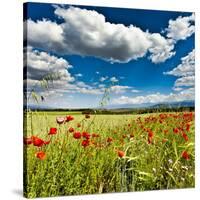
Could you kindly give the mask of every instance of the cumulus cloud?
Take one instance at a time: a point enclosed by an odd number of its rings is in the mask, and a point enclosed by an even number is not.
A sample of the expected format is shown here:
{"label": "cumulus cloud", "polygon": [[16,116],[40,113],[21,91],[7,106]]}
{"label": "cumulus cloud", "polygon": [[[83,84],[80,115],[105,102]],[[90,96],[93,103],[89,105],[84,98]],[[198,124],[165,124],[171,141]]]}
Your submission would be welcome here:
{"label": "cumulus cloud", "polygon": [[167,30],[166,28],[167,33],[167,37],[173,39],[175,42],[179,40],[184,40],[188,37],[189,37],[195,32],[195,28],[194,23],[195,17],[193,13],[192,15],[184,17],[179,16],[178,18],[174,20],[170,20],[169,23]]}
{"label": "cumulus cloud", "polygon": [[180,64],[172,70],[167,72],[164,72],[164,74],[168,75],[179,76],[177,77],[186,76],[191,76],[195,74],[195,50],[191,50],[193,51],[191,52],[186,56],[182,58],[181,59],[181,64]]}
{"label": "cumulus cloud", "polygon": [[[74,78],[68,70],[72,67],[67,60],[51,55],[47,52],[41,51],[36,50],[31,47],[27,47],[25,53],[24,67],[26,72],[24,76],[24,87],[28,95],[33,89],[39,95],[53,99],[63,96],[64,93],[71,93],[94,94],[103,94],[102,89],[95,88],[86,84],[86,83],[80,81],[76,81],[75,76]],[[59,73],[59,77],[53,81],[53,85],[51,82],[48,90],[42,87],[41,86],[41,80],[50,75],[55,73]],[[76,74],[76,77],[80,77],[82,74]]]}
{"label": "cumulus cloud", "polygon": [[108,76],[104,76],[106,77],[102,77],[98,80],[101,82],[103,82],[108,79]]}
{"label": "cumulus cloud", "polygon": [[128,86],[124,85],[126,86],[120,85],[115,85],[110,87],[111,95],[112,93],[117,94],[121,94],[129,92],[130,93],[136,93],[141,92],[139,90],[135,89],[133,88],[135,87]]}
{"label": "cumulus cloud", "polygon": [[153,63],[160,63],[165,61],[165,60],[170,58],[175,55],[175,52],[173,52],[174,46],[172,40],[166,40],[164,37],[157,33],[156,33],[148,35],[151,42],[152,43],[150,49],[149,47],[149,52],[152,54],[148,57],[152,60]]}
{"label": "cumulus cloud", "polygon": [[174,93],[166,94],[157,93],[146,95],[137,96],[133,97],[123,96],[114,99],[112,103],[117,104],[131,104],[156,103],[173,102],[177,102],[193,100],[195,99],[195,91],[194,87],[195,83],[195,50],[190,51],[185,57],[181,58],[181,64],[180,64],[176,67],[170,71],[166,72],[163,73],[166,75],[172,75],[178,77],[174,84],[173,90],[175,91]]}
{"label": "cumulus cloud", "polygon": [[36,50],[31,47],[26,48],[26,53],[24,59],[24,68],[26,72],[24,75],[25,83],[27,84],[28,88],[39,85],[41,80],[45,79],[47,76],[54,75],[58,75],[54,77],[54,84],[59,85],[63,85],[68,82],[72,82],[74,81],[74,77],[69,73],[69,69],[73,67],[65,60],[65,59],[54,56],[46,52]]}
{"label": "cumulus cloud", "polygon": [[112,85],[110,89],[112,90],[110,91],[116,94],[118,94],[127,92],[127,90],[133,88],[129,86],[125,86],[115,85],[113,87]]}
{"label": "cumulus cloud", "polygon": [[111,77],[110,80],[112,82],[118,82],[119,80],[115,77]]}
{"label": "cumulus cloud", "polygon": [[96,95],[103,94],[103,91],[97,88],[88,88],[90,89],[86,88],[79,88],[78,87],[77,92],[84,94],[89,94]]}
{"label": "cumulus cloud", "polygon": [[[43,51],[36,50],[31,47],[25,48],[25,54],[24,67],[26,72],[24,76],[24,86],[28,93],[33,89],[39,94],[46,97],[50,98],[51,96],[54,98],[59,96],[63,96],[63,94],[68,93],[75,93],[95,95],[100,95],[104,93],[106,86],[105,84],[100,84],[97,86],[93,86],[86,83],[82,81],[79,81],[75,78],[83,76],[79,73],[74,76],[69,72],[72,67],[68,62],[68,61],[60,57],[60,58]],[[41,87],[41,80],[53,73],[59,73],[59,77],[53,81],[52,87],[49,87],[47,91],[46,89]],[[111,92],[116,94],[120,93],[124,93],[128,89],[132,87],[126,86],[115,85],[110,88]],[[104,81],[108,79],[116,82],[118,78],[114,77],[110,77],[106,76],[105,77],[101,77],[101,81]]]}
{"label": "cumulus cloud", "polygon": [[26,38],[27,37],[28,44],[31,44],[31,46],[43,48],[45,50],[63,51],[65,48],[65,52],[66,50],[64,45],[63,30],[61,26],[55,22],[50,21],[45,19],[34,21],[30,19],[29,18],[27,22],[25,22],[25,28],[24,33],[26,34],[25,37]]}
{"label": "cumulus cloud", "polygon": [[195,50],[193,50],[187,54],[189,55],[184,56],[186,57],[181,58],[181,63],[176,67],[170,71],[166,72],[163,73],[166,75],[172,75],[178,77],[174,84],[174,88],[173,86],[174,91],[179,91],[183,88],[181,87],[194,87],[195,83]]}
{"label": "cumulus cloud", "polygon": [[111,94],[122,94],[126,92],[128,92],[133,90],[135,91],[132,92],[138,92],[138,90],[136,90],[132,89],[134,88],[129,86],[116,85],[108,87],[104,84],[99,84],[98,87],[96,87],[86,84],[83,82],[75,82],[77,83],[73,84],[72,90],[69,90],[69,88],[68,88],[68,92],[76,93],[89,94],[103,94],[107,88],[108,89],[109,89]]}
{"label": "cumulus cloud", "polygon": [[80,73],[74,75],[77,77],[81,77],[84,76]]}
{"label": "cumulus cloud", "polygon": [[107,86],[104,84],[99,84],[98,87],[101,88],[105,88]]}
{"label": "cumulus cloud", "polygon": [[163,94],[159,93],[152,94],[148,95],[132,97],[124,96],[118,97],[120,98],[115,98],[112,103],[115,104],[122,104],[120,105],[127,104],[137,104],[152,103],[157,104],[155,103],[173,102],[179,102],[183,101],[194,100],[194,88],[188,88],[190,89],[186,89],[178,93]]}
{"label": "cumulus cloud", "polygon": [[98,87],[95,87],[87,84],[81,81],[77,81],[72,84],[70,83],[65,84],[65,86],[64,87],[60,87],[56,89],[55,88],[52,90],[56,90],[59,93],[71,93],[75,94],[76,93],[85,94],[96,95],[100,95],[104,94],[105,90],[108,89],[110,90],[111,94],[121,94],[126,92],[133,88],[129,86],[127,86],[115,85],[108,88],[107,87],[105,84],[99,84]]}
{"label": "cumulus cloud", "polygon": [[176,87],[187,86],[185,87],[190,86],[194,86],[195,82],[195,76],[183,76],[185,77],[178,78],[175,82],[174,86]]}
{"label": "cumulus cloud", "polygon": [[180,91],[184,89],[180,87],[179,87],[173,87],[172,89],[175,91]]}
{"label": "cumulus cloud", "polygon": [[140,92],[140,90],[134,89],[131,90],[132,93],[136,93]]}
{"label": "cumulus cloud", "polygon": [[[168,38],[163,37],[160,33],[149,33],[148,31],[144,31],[140,28],[133,25],[127,26],[120,24],[111,23],[106,20],[105,16],[93,10],[82,9],[77,7],[61,8],[63,7],[56,7],[55,14],[56,15],[64,20],[64,22],[60,24],[44,19],[42,20],[34,21],[30,19],[27,20],[27,33],[28,31],[27,39],[29,44],[45,49],[65,54],[72,54],[84,56],[93,56],[112,62],[128,62],[145,56],[149,51],[150,55],[149,57],[153,63],[160,63],[170,58],[175,54],[174,50],[175,39],[178,40],[183,38],[183,36],[179,36],[175,37],[172,33],[175,33],[175,25],[173,25],[175,20],[170,20],[168,29],[167,30],[167,34]],[[184,18],[185,23],[191,21]],[[190,36],[192,31],[188,34],[180,34]],[[193,29],[189,25],[185,27]],[[176,20],[180,21],[181,18]]]}

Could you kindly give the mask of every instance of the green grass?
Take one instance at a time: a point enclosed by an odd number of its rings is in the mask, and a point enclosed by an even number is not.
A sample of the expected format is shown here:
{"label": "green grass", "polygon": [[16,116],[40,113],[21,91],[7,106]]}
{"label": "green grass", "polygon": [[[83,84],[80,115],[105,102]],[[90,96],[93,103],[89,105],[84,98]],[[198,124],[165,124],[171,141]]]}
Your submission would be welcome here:
{"label": "green grass", "polygon": [[[29,112],[25,114],[25,124],[24,128],[26,137],[36,135],[44,140],[51,140],[50,144],[39,147],[28,145],[24,145],[24,195],[29,198],[50,196],[88,194],[111,192],[143,191],[148,190],[184,188],[194,187],[194,117],[190,118],[184,118],[182,113],[167,114],[167,118],[163,119],[161,124],[159,114],[129,115],[91,115],[90,119],[85,119],[85,116],[80,113],[52,112]],[[94,133],[98,133],[101,137],[90,139],[90,145],[85,148],[81,146],[82,139],[74,139],[73,134],[68,131],[69,127],[73,127],[76,131]],[[56,116],[65,116],[70,114],[74,116],[74,120],[62,125],[56,124]],[[177,134],[173,134],[173,128],[181,126],[187,134],[190,140],[185,141],[181,131]],[[43,161],[35,157],[35,153],[42,150],[46,153],[46,157]],[[148,128],[152,130],[154,134],[152,143],[148,144],[148,132],[143,128]],[[57,127],[58,131],[56,135],[48,135],[50,127]],[[183,151],[187,151],[190,157],[188,161],[181,157]],[[117,150],[125,151],[125,156],[122,158],[118,157]],[[190,122],[190,131],[185,131],[185,125]],[[108,137],[112,137],[113,141],[110,143],[106,142]],[[81,124],[81,128],[77,128],[77,123]],[[130,138],[130,134],[134,134],[134,138]],[[163,130],[169,130],[166,135]],[[164,138],[168,142],[163,142]],[[138,117],[141,117],[140,122]]]}

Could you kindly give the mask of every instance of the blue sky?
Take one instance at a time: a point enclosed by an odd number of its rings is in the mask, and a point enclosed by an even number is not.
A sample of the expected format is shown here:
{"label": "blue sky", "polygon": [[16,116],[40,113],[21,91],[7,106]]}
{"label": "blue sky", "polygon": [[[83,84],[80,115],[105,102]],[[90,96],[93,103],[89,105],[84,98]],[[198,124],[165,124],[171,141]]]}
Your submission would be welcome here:
{"label": "blue sky", "polygon": [[[97,107],[101,99],[106,88],[109,88],[111,98],[109,104],[113,105],[117,104],[120,108],[125,104],[131,104],[136,105],[144,103],[156,103],[177,101],[194,100],[194,14],[186,12],[159,11],[128,9],[81,6],[57,5],[38,3],[27,3],[27,12],[24,20],[27,24],[27,38],[28,53],[26,66],[28,71],[26,83],[28,84],[28,90],[34,89],[38,94],[44,96],[45,101],[39,103],[45,106],[77,108],[82,107]],[[40,85],[40,81],[45,75],[52,72],[60,72],[63,76],[62,80],[57,80],[50,86],[49,90],[45,90]],[[28,103],[32,104],[36,104],[32,98]]]}

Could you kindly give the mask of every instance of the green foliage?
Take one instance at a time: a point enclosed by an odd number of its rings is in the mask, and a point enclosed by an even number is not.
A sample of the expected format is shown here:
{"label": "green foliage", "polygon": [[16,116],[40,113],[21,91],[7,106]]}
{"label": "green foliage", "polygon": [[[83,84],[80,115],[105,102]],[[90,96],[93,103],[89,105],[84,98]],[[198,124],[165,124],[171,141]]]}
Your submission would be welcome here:
{"label": "green foliage", "polygon": [[39,101],[39,97],[35,91],[32,91],[31,94],[32,98],[38,103]]}

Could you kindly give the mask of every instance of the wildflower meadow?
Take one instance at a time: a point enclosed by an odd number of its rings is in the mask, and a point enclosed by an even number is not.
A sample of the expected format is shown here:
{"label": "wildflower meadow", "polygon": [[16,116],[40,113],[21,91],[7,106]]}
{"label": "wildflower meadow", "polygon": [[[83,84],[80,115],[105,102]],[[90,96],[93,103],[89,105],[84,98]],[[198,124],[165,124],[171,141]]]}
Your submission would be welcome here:
{"label": "wildflower meadow", "polygon": [[138,191],[165,189],[187,188],[194,187],[195,178],[194,169],[194,112],[184,112],[158,113],[135,115],[100,115],[82,114],[79,112],[36,112],[32,111],[25,114],[25,127],[27,134],[24,138],[24,182],[25,196],[30,198],[39,197],[63,195],[72,195],[104,193]]}

